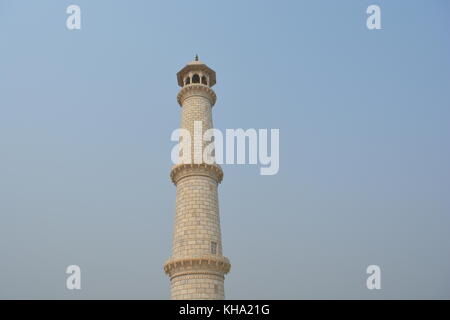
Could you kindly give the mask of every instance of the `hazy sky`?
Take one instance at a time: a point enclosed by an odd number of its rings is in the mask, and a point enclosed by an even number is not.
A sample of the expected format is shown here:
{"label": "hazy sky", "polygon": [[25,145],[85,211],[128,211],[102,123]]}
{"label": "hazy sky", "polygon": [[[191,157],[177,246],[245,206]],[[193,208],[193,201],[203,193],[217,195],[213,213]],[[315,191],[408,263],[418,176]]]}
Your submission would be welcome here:
{"label": "hazy sky", "polygon": [[[216,128],[280,128],[280,172],[274,176],[260,176],[258,166],[223,165],[225,178],[219,189],[224,254],[231,259],[232,269],[225,282],[227,299],[392,298],[450,298],[450,2],[446,0],[400,1],[367,0],[339,1],[212,1],[0,0],[0,298],[79,299],[164,299],[169,298],[169,281],[161,266],[170,255],[176,191],[169,179],[172,131],[179,126],[180,108],[176,101],[177,90],[176,73],[198,53],[201,59],[217,72],[217,103],[212,112]],[[82,270],[82,290],[68,291],[65,286],[67,265],[78,264]],[[71,3],[81,6],[82,30],[70,32],[66,27],[66,9]],[[366,8],[373,3],[381,6],[382,30],[369,31],[366,27]],[[382,290],[366,289],[367,265],[378,264],[382,272]]]}

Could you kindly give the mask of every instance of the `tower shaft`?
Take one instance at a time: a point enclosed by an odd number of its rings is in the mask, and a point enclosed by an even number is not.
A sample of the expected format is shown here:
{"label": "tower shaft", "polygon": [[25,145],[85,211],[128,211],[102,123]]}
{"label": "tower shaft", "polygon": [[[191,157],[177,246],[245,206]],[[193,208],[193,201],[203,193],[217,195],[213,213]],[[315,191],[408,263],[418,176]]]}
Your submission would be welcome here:
{"label": "tower shaft", "polygon": [[[181,128],[188,130],[192,136],[191,146],[191,155],[192,163],[184,163],[173,166],[171,173],[171,178],[176,187],[176,210],[173,234],[172,255],[164,266],[165,272],[169,275],[171,283],[171,299],[224,299],[224,275],[230,270],[230,264],[227,258],[222,255],[222,245],[218,198],[218,185],[221,181],[223,176],[221,168],[216,164],[194,163],[195,154],[201,154],[206,144],[201,137],[197,137],[202,141],[202,148],[194,147],[195,134],[194,125],[196,121],[201,122],[202,126],[202,136],[206,129],[212,128],[212,108],[216,99],[216,95],[209,85],[212,81],[212,75],[206,71],[213,71],[197,61],[192,65],[187,65],[179,74],[186,71],[181,77],[183,86],[178,95],[178,101],[181,106]],[[193,81],[197,79],[204,79],[204,83]]]}

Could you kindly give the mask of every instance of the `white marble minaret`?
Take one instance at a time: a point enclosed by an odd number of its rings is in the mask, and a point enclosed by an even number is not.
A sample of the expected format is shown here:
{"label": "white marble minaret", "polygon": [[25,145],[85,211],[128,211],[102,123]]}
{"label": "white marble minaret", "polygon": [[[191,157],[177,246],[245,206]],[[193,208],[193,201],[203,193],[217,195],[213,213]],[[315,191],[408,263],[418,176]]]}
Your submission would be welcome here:
{"label": "white marble minaret", "polygon": [[[203,151],[192,148],[192,163],[185,163],[176,165],[172,168],[170,176],[176,187],[176,210],[173,235],[172,254],[169,260],[164,264],[164,269],[171,282],[171,299],[224,299],[224,275],[230,271],[230,262],[222,253],[222,245],[218,199],[218,184],[222,181],[223,175],[222,169],[216,164],[194,163],[194,153]],[[176,74],[180,88],[177,99],[181,107],[181,127],[190,131],[193,141],[194,137],[194,121],[202,121],[202,132],[213,127],[212,120],[212,108],[216,101],[216,94],[211,88],[216,82],[216,76],[215,72],[199,60],[197,56],[195,60],[188,64]]]}

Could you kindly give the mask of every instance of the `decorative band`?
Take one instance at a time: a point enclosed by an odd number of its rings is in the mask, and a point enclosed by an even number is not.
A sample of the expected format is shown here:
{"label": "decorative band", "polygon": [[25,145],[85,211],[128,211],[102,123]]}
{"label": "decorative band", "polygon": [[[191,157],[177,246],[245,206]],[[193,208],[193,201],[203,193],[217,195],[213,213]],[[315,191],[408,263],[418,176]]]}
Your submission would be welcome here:
{"label": "decorative band", "polygon": [[191,84],[183,87],[179,92],[177,96],[177,100],[180,106],[182,106],[184,100],[188,97],[195,95],[199,95],[206,98],[210,100],[211,106],[212,108],[216,102],[217,98],[215,92],[209,87],[205,85],[201,84]]}
{"label": "decorative band", "polygon": [[171,171],[170,175],[172,182],[176,185],[180,179],[189,176],[206,176],[210,177],[215,180],[219,183],[223,180],[223,172],[220,166],[216,164],[210,164],[202,163],[200,164],[179,164],[174,166]]}
{"label": "decorative band", "polygon": [[202,257],[186,257],[188,258],[171,259],[166,262],[164,268],[165,273],[172,277],[184,274],[192,274],[196,273],[211,274],[222,275],[226,274],[230,271],[231,265],[228,259],[222,256],[218,257],[212,256],[206,256]]}

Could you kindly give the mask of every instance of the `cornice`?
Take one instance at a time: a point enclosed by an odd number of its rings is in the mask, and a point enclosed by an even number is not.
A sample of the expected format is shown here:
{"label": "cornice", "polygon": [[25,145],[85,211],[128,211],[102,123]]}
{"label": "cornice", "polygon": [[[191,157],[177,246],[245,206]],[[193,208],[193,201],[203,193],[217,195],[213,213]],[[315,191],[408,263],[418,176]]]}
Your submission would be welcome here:
{"label": "cornice", "polygon": [[164,268],[165,273],[169,275],[171,278],[182,275],[191,274],[214,274],[219,276],[223,276],[229,272],[231,268],[231,265],[227,257],[222,256],[218,256],[208,255],[207,256],[195,257],[189,257],[174,259],[170,259],[165,263]]}
{"label": "cornice", "polygon": [[185,99],[192,96],[201,96],[206,98],[210,101],[211,105],[211,108],[215,103],[217,98],[215,93],[211,88],[206,85],[202,84],[188,84],[183,87],[179,92],[177,96],[177,100],[180,106],[182,106]]}
{"label": "cornice", "polygon": [[173,166],[170,175],[172,181],[175,185],[183,178],[190,176],[206,176],[216,180],[218,184],[222,181],[223,177],[223,172],[220,166],[216,164],[210,164],[202,163],[200,164],[180,164]]}

